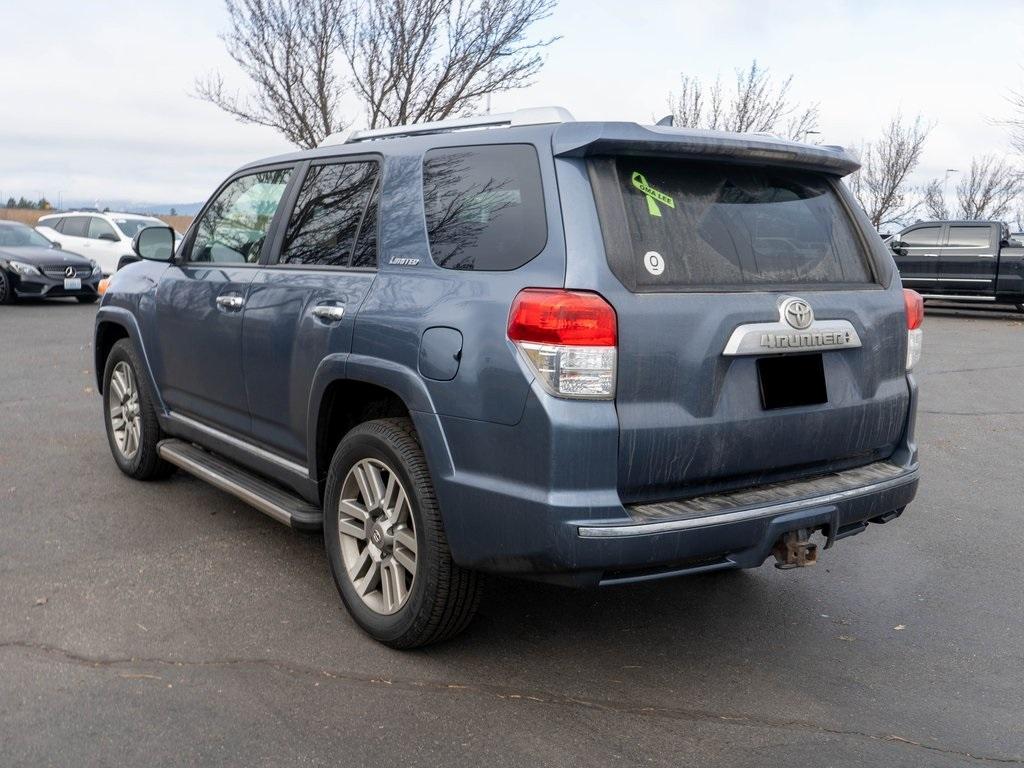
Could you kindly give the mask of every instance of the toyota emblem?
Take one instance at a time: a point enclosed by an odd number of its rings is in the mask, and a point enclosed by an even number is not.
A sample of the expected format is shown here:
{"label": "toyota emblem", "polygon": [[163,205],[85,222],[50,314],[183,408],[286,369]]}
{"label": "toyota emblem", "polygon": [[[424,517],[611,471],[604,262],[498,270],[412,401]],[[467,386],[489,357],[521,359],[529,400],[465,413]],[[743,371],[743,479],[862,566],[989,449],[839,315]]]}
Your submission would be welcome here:
{"label": "toyota emblem", "polygon": [[75,273],[75,268],[70,265],[65,268],[64,273],[66,277],[70,278],[74,277]]}
{"label": "toyota emblem", "polygon": [[805,330],[810,327],[814,320],[813,311],[810,306],[805,300],[797,298],[788,298],[782,304],[780,308],[783,319],[792,327],[797,330]]}

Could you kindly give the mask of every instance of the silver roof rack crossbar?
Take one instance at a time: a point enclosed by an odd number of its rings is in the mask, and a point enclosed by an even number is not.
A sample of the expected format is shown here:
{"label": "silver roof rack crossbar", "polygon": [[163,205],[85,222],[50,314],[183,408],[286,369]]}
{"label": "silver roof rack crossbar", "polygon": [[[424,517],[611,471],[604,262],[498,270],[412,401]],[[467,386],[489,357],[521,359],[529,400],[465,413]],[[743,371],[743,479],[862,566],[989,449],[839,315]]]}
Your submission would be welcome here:
{"label": "silver roof rack crossbar", "polygon": [[563,107],[539,107],[518,110],[508,113],[484,115],[423,123],[332,134],[322,141],[319,146],[353,143],[378,139],[452,132],[466,130],[573,122],[575,118]]}

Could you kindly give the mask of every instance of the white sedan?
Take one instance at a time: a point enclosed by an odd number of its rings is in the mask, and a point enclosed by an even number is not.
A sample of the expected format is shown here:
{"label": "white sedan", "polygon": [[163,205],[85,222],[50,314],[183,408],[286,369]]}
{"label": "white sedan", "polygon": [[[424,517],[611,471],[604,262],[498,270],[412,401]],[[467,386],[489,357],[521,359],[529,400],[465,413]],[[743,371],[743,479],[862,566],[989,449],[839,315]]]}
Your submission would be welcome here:
{"label": "white sedan", "polygon": [[134,260],[131,244],[133,238],[139,230],[152,226],[167,226],[164,222],[154,217],[134,214],[86,212],[71,212],[40,217],[35,228],[47,238],[60,244],[62,248],[80,254],[97,262],[106,276],[116,271],[122,259],[127,256]]}

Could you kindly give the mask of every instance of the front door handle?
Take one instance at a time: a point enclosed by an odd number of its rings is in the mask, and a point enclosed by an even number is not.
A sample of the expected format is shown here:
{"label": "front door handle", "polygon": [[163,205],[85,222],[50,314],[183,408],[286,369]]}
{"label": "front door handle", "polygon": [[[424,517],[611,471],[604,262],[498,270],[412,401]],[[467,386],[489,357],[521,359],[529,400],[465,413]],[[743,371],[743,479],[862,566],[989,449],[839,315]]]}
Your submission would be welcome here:
{"label": "front door handle", "polygon": [[245,302],[244,298],[238,295],[225,294],[217,297],[216,302],[219,307],[228,311],[236,311],[241,310]]}
{"label": "front door handle", "polygon": [[940,256],[936,253],[923,253],[922,256],[926,258],[937,258]]}
{"label": "front door handle", "polygon": [[312,313],[315,317],[328,322],[333,322],[340,321],[344,316],[345,307],[341,305],[319,305],[313,308]]}

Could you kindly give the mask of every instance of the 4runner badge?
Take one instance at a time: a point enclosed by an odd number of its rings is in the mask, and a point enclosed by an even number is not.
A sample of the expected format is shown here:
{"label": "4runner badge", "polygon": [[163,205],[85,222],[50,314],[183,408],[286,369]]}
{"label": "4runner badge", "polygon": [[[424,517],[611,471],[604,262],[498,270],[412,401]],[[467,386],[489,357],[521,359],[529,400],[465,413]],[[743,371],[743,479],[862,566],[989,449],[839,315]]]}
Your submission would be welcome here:
{"label": "4runner badge", "polygon": [[861,341],[855,327],[848,320],[816,320],[812,309],[805,300],[794,297],[784,297],[778,302],[779,321],[771,323],[751,323],[738,326],[732,333],[722,354],[728,356],[779,354],[795,351],[824,351],[834,349],[862,347]]}

